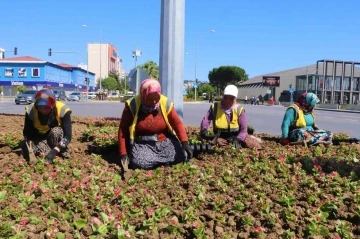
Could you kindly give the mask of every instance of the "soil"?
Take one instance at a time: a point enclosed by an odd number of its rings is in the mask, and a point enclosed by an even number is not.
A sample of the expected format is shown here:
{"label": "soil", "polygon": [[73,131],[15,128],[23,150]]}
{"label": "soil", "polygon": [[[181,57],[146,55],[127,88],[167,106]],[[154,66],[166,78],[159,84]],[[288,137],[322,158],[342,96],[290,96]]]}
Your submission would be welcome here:
{"label": "soil", "polygon": [[[350,154],[352,159],[360,158],[360,147],[344,145],[306,149],[300,146],[281,147],[279,137],[261,134],[256,136],[262,139],[263,150],[246,150],[236,151],[230,147],[216,148],[214,154],[201,154],[188,165],[178,165],[171,168],[162,168],[152,171],[130,171],[123,174],[117,152],[109,152],[99,158],[87,152],[89,142],[81,142],[82,133],[94,119],[89,117],[73,117],[73,139],[70,145],[72,160],[58,173],[59,165],[47,165],[46,170],[35,168],[24,164],[20,149],[7,146],[0,147],[0,181],[3,188],[18,184],[25,185],[23,192],[33,191],[35,198],[18,216],[13,208],[19,207],[18,192],[8,193],[6,200],[0,201],[0,209],[3,213],[0,228],[5,234],[6,222],[16,226],[17,232],[13,231],[8,235],[24,232],[24,238],[54,238],[59,231],[67,238],[88,238],[95,233],[89,222],[95,217],[100,217],[100,210],[119,218],[122,230],[109,226],[104,238],[115,238],[111,233],[123,230],[135,235],[125,224],[134,226],[136,231],[146,231],[145,238],[210,238],[360,238],[360,199],[359,182],[360,172],[357,160],[348,160]],[[76,199],[83,196],[90,197],[90,193],[83,191],[72,194],[74,201],[56,198],[68,194],[74,186],[67,182],[73,180],[76,170],[80,170],[77,180],[86,187],[96,176],[101,198],[110,195],[108,191],[119,190],[121,196],[102,204],[110,208],[101,210],[95,201],[90,201],[81,209],[75,209]],[[15,115],[0,115],[0,132],[13,132],[21,130],[23,126],[23,116]],[[56,190],[49,189],[52,195],[33,189],[30,183],[24,183],[21,169],[30,173],[31,182],[46,182],[49,178],[57,184]],[[144,223],[155,209],[160,216],[152,227],[144,227]],[[21,227],[21,218],[35,216],[40,222],[31,222]],[[86,225],[79,229],[73,223],[83,217],[88,216]],[[196,137],[199,129],[195,127],[186,127],[190,137]],[[110,185],[114,175],[121,175],[124,179]],[[64,220],[64,216],[70,209],[73,213],[72,220]],[[131,198],[132,203],[126,204],[125,196]],[[160,211],[167,206],[171,212]],[[56,178],[57,173],[61,174],[63,178]],[[140,208],[143,213],[135,212]]]}

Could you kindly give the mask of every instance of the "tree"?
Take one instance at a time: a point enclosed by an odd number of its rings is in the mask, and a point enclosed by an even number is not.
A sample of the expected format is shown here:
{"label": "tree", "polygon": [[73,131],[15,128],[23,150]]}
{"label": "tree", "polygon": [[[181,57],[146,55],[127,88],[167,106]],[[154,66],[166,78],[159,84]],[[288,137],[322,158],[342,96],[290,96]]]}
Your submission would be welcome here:
{"label": "tree", "polygon": [[18,86],[16,89],[16,91],[21,93],[27,90],[27,87],[23,85],[22,86]]}
{"label": "tree", "polygon": [[148,61],[146,62],[140,66],[143,69],[148,73],[149,77],[157,79],[159,78],[159,66],[153,61]]}
{"label": "tree", "polygon": [[217,85],[222,89],[224,89],[226,85],[231,84],[237,85],[247,80],[248,80],[248,74],[246,74],[245,70],[242,68],[235,66],[221,66],[218,68],[213,68],[210,72],[209,70],[208,78],[211,84],[213,85]]}
{"label": "tree", "polygon": [[115,78],[111,77],[108,77],[106,78],[101,81],[102,87],[104,89],[113,90],[117,90],[119,87],[119,83]]}
{"label": "tree", "polygon": [[210,84],[208,83],[202,83],[204,84],[199,84],[198,92],[200,96],[201,95],[204,93],[207,93],[208,97],[211,93],[215,93],[216,92],[216,88]]}

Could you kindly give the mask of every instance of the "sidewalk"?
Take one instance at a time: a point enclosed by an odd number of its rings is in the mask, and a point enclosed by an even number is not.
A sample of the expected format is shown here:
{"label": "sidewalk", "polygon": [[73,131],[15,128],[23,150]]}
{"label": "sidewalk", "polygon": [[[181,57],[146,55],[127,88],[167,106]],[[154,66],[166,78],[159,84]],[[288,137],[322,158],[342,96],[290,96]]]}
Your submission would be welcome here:
{"label": "sidewalk", "polygon": [[354,110],[349,110],[335,109],[319,108],[315,108],[315,112],[316,110],[327,111],[339,112],[348,113],[360,113],[360,111]]}

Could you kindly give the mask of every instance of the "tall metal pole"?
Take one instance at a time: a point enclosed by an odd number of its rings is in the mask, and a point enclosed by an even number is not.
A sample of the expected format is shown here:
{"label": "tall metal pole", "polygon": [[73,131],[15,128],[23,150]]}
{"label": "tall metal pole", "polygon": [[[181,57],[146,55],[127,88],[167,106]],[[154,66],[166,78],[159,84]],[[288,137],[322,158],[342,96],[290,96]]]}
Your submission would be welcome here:
{"label": "tall metal pole", "polygon": [[308,91],[308,68],[306,68],[306,94]]}
{"label": "tall metal pole", "polygon": [[124,95],[126,95],[126,85],[127,81],[126,72],[125,64],[123,65],[124,75]]}
{"label": "tall metal pole", "polygon": [[102,88],[102,30],[103,29],[99,28],[100,34],[100,72],[99,70],[100,74],[100,91]]}
{"label": "tall metal pole", "polygon": [[184,83],[183,85],[184,77],[184,53],[185,11],[185,0],[161,0],[160,45],[160,57],[159,61],[160,65],[160,75],[159,80],[162,87],[163,94],[173,101],[175,108],[181,119],[183,117],[183,91]]}
{"label": "tall metal pole", "polygon": [[197,98],[197,64],[198,50],[198,38],[199,34],[197,34],[196,38],[196,42],[195,57],[195,85],[196,87],[194,87],[195,91],[194,90],[195,94],[195,102]]}

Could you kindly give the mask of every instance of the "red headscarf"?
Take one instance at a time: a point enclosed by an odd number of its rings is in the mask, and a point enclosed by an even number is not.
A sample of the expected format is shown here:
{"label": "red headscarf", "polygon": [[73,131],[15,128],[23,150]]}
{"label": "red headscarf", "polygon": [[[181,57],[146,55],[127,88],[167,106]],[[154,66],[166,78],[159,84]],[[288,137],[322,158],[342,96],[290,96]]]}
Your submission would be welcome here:
{"label": "red headscarf", "polygon": [[151,78],[144,80],[140,86],[140,93],[139,91],[140,98],[142,102],[145,102],[148,95],[152,93],[157,93],[160,97],[161,93],[161,86],[158,80]]}

